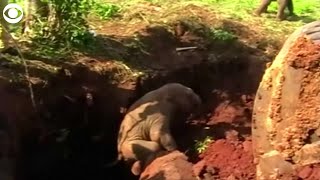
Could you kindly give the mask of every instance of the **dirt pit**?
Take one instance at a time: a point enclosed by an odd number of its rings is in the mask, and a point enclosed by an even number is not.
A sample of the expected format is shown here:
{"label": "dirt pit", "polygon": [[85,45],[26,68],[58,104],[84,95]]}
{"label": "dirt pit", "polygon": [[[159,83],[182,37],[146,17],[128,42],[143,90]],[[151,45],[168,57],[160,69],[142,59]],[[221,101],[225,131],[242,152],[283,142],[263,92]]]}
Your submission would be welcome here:
{"label": "dirt pit", "polygon": [[[94,180],[107,179],[139,179],[131,175],[130,168],[122,163],[110,168],[103,166],[116,158],[116,137],[121,120],[123,116],[118,109],[128,103],[127,101],[135,93],[134,89],[125,90],[112,86],[107,88],[101,87],[100,80],[83,80],[83,74],[65,78],[63,83],[52,85],[46,94],[51,94],[44,100],[52,102],[49,107],[50,111],[43,115],[55,117],[54,122],[51,117],[46,120],[46,125],[54,130],[39,143],[35,139],[36,135],[28,139],[24,139],[23,153],[19,159],[19,174],[23,180],[36,180],[63,179],[67,178],[76,180],[89,178]],[[257,87],[263,71],[257,68],[263,69],[265,66],[246,59],[238,59],[234,62],[229,61],[212,64],[203,63],[191,68],[185,68],[168,73],[163,76],[155,76],[142,81],[141,95],[168,82],[179,82],[192,88],[203,98],[203,107],[196,119],[192,119],[183,125],[172,130],[180,151],[185,153],[189,157],[189,161],[198,166],[199,175],[203,176],[204,165],[214,170],[213,177],[223,179],[232,176],[243,178],[250,178],[254,176],[254,169],[252,163],[252,154],[250,148],[251,114],[254,96],[254,92]],[[81,104],[86,91],[80,88],[84,84],[88,87],[94,87],[92,91],[94,98],[94,108],[86,109]],[[199,156],[195,151],[195,140],[201,141],[208,136],[212,137],[215,141],[209,146],[207,151]],[[76,101],[68,102],[68,98],[72,98]],[[61,84],[67,86],[61,90]],[[61,93],[68,96],[61,98]],[[112,97],[112,103],[110,103],[110,93]],[[257,76],[255,72],[261,72]],[[225,156],[231,158],[226,160]],[[243,79],[248,80],[243,83]]]}
{"label": "dirt pit", "polygon": [[[116,137],[123,114],[118,110],[127,104],[128,99],[135,93],[134,89],[125,84],[121,87],[117,86],[103,87],[105,79],[96,77],[86,73],[73,71],[74,77],[65,77],[57,83],[53,83],[43,95],[45,102],[52,102],[47,106],[50,111],[44,110],[42,117],[46,118],[46,127],[49,127],[47,136],[38,141],[39,129],[31,129],[25,131],[26,136],[20,139],[24,143],[21,148],[22,153],[18,160],[19,180],[37,180],[68,179],[77,180],[90,178],[94,180],[111,179],[139,179],[131,175],[130,168],[121,163],[111,168],[105,168],[104,165],[116,159]],[[202,112],[199,112],[199,118],[191,120],[183,126],[173,130],[173,134],[177,141],[180,151],[186,153],[192,163],[196,164],[203,163],[207,166],[215,169],[214,177],[218,179],[226,178],[232,175],[239,177],[251,177],[255,174],[250,164],[252,160],[250,152],[245,150],[246,143],[250,143],[250,128],[252,103],[254,92],[257,87],[265,64],[251,61],[242,57],[236,57],[225,61],[212,64],[204,62],[190,67],[185,67],[160,75],[153,76],[143,81],[140,95],[169,82],[179,82],[192,88],[200,95],[203,100]],[[215,141],[204,154],[198,157],[194,150],[195,140],[201,140],[210,135]],[[93,108],[87,109],[83,105],[83,97],[86,93],[85,89],[91,89],[95,102]],[[230,163],[225,161],[226,152],[234,152]],[[231,133],[226,140],[225,132]],[[232,137],[232,129],[236,135]],[[69,102],[69,97],[75,101]],[[241,166],[244,162],[249,165]],[[233,172],[230,167],[236,168]],[[31,126],[32,121],[28,121]],[[90,88],[81,88],[85,86]]]}
{"label": "dirt pit", "polygon": [[[142,38],[151,44],[157,42],[156,47],[150,48],[152,56],[142,57],[145,66],[152,69],[151,75],[142,80],[139,88],[131,81],[115,84],[107,83],[109,79],[91,69],[107,66],[109,62],[89,59],[85,66],[68,68],[71,75],[64,75],[52,79],[45,90],[38,90],[38,102],[44,102],[45,108],[41,110],[41,117],[46,130],[45,136],[38,141],[41,128],[29,128],[19,134],[23,143],[20,148],[22,153],[18,159],[18,171],[19,180],[41,180],[62,179],[79,180],[83,179],[102,180],[124,179],[133,180],[138,178],[131,175],[130,168],[121,163],[111,168],[106,168],[105,164],[111,162],[117,157],[116,150],[116,142],[119,126],[123,117],[119,109],[132,103],[132,99],[137,99],[144,94],[169,82],[178,82],[190,87],[199,94],[203,101],[202,111],[198,113],[198,117],[177,128],[173,128],[172,133],[177,142],[180,151],[185,153],[194,165],[194,171],[201,177],[210,175],[210,179],[249,179],[254,177],[255,170],[253,166],[250,137],[251,133],[251,117],[254,95],[265,69],[265,61],[261,59],[263,53],[246,46],[238,42],[224,44],[213,42],[206,42],[206,37],[198,37],[190,32],[180,37],[175,37],[167,31],[163,32],[158,29],[156,33],[150,32]],[[195,151],[195,140],[201,141],[208,136],[215,140],[200,157]],[[182,46],[196,46],[201,48],[189,51],[176,52],[174,48]],[[93,96],[93,106],[87,107],[83,98],[89,91]],[[21,126],[27,123],[30,127],[34,125],[33,119],[25,122],[25,116],[12,120],[18,123],[23,122]],[[191,37],[195,37],[193,41],[183,42]],[[18,114],[22,112],[14,111],[10,114]],[[6,103],[1,106],[8,107]],[[4,92],[2,96],[8,96]],[[25,99],[29,99],[26,94]]]}

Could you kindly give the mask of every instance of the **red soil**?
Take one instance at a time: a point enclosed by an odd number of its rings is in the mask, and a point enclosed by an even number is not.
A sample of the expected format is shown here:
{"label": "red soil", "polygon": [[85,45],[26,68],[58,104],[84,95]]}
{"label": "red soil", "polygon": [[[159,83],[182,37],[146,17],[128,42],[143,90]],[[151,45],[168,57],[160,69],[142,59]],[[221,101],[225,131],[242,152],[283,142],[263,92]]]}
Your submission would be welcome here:
{"label": "red soil", "polygon": [[198,169],[211,167],[217,170],[214,173],[218,179],[225,179],[233,177],[239,179],[254,179],[255,175],[255,167],[253,163],[253,158],[251,145],[251,141],[246,141],[242,142],[236,141],[232,142],[224,139],[220,139],[212,143],[208,148],[205,153],[204,153],[199,156],[203,159],[195,165],[195,170],[201,177],[201,173]]}
{"label": "red soil", "polygon": [[[251,120],[250,113],[253,103],[253,97],[245,95],[234,97],[230,97],[225,93],[220,93],[219,96],[225,99],[213,109],[211,115],[207,119],[207,125],[213,125],[212,129],[217,131],[213,133],[212,137],[216,137],[220,138],[210,144],[204,153],[200,154],[198,158],[202,159],[194,165],[194,171],[196,175],[205,178],[210,174],[211,178],[222,179],[255,179],[255,166],[253,160],[251,137],[246,134],[251,132],[241,131],[241,128],[250,128],[250,124]],[[224,124],[223,127],[219,127],[219,124]],[[219,135],[219,131],[224,133]],[[221,130],[217,129],[221,128]]]}

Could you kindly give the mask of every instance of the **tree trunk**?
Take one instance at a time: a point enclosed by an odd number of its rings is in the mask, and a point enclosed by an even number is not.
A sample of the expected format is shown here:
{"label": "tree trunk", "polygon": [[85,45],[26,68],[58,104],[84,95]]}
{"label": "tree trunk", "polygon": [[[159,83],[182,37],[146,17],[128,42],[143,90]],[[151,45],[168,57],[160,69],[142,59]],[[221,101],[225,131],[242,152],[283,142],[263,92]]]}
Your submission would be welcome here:
{"label": "tree trunk", "polygon": [[33,16],[36,12],[37,6],[36,8],[37,3],[36,5],[36,0],[25,0],[25,5],[24,3],[25,8],[24,12],[25,16],[25,20],[23,24],[23,28],[22,31],[25,35],[29,35],[31,33],[31,29],[32,23],[34,16]]}
{"label": "tree trunk", "polygon": [[0,17],[1,29],[0,28],[1,32],[1,40],[3,44],[4,48],[8,47],[9,45],[10,36],[7,31],[4,30],[4,29],[8,30],[8,24],[4,19],[2,16],[2,11],[7,4],[8,4],[8,0],[0,0],[0,9],[1,13]]}
{"label": "tree trunk", "polygon": [[25,0],[25,17],[26,17],[23,28],[23,33],[28,35],[32,30],[32,26],[34,22],[36,16],[44,17],[48,16],[48,4],[39,0]]}

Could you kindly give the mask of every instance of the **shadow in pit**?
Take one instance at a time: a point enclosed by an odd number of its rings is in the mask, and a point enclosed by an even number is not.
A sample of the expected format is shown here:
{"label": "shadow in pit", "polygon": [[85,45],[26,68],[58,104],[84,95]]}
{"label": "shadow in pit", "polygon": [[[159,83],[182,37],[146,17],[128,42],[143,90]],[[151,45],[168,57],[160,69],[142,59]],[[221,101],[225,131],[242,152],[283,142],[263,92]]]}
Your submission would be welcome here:
{"label": "shadow in pit", "polygon": [[236,130],[242,136],[238,137],[239,139],[240,140],[244,140],[243,137],[251,135],[251,127],[247,127],[239,125],[235,125],[228,123],[223,122],[212,125],[211,125],[209,130],[204,134],[209,135],[216,137],[214,138],[217,139],[222,139],[226,137],[226,135],[225,133],[230,130]]}
{"label": "shadow in pit", "polygon": [[[20,153],[18,158],[17,175],[19,180],[40,180],[63,179],[91,179],[95,180],[110,179],[137,179],[131,175],[129,170],[121,163],[114,167],[108,169],[104,167],[106,163],[114,160],[117,156],[116,145],[117,134],[121,120],[123,116],[120,112],[120,107],[124,107],[131,103],[130,99],[135,93],[134,88],[129,89],[121,88],[115,85],[100,82],[107,82],[105,77],[84,67],[72,69],[71,76],[63,74],[52,77],[45,88],[37,91],[37,99],[39,114],[36,116],[41,119],[41,124],[44,128],[45,132],[41,132],[36,129],[20,138]],[[87,97],[88,93],[92,95],[92,99]]]}

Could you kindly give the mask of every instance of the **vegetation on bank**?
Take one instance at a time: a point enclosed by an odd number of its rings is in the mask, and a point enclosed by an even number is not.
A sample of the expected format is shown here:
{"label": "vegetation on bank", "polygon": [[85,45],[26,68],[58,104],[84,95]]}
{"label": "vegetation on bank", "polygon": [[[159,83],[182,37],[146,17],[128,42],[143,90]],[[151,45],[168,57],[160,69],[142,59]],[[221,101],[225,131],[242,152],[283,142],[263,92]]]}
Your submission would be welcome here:
{"label": "vegetation on bank", "polygon": [[[150,0],[67,0],[63,1],[57,0],[8,0],[24,7],[24,18],[20,23],[7,26],[8,30],[15,39],[27,59],[47,60],[51,62],[45,66],[34,64],[37,68],[55,69],[67,61],[71,60],[76,61],[91,54],[98,54],[111,61],[118,67],[116,71],[129,76],[138,74],[127,63],[140,63],[131,57],[148,54],[148,46],[137,33],[143,28],[158,25],[173,33],[173,24],[178,21],[182,21],[188,25],[190,29],[200,34],[206,39],[212,41],[219,41],[230,43],[237,39],[254,48],[262,47],[271,54],[276,52],[288,35],[296,28],[302,25],[315,20],[320,16],[320,5],[319,0],[311,0],[307,1],[299,0],[293,1],[297,17],[290,17],[285,21],[279,22],[274,19],[277,7],[276,1],[269,6],[269,12],[261,17],[256,17],[251,14],[258,5],[259,1],[255,0]],[[6,58],[16,64],[23,61],[17,61],[17,57],[7,56]],[[266,46],[274,46],[272,51]],[[254,37],[249,37],[253,34],[259,34]],[[31,66],[36,62],[28,62]]]}

